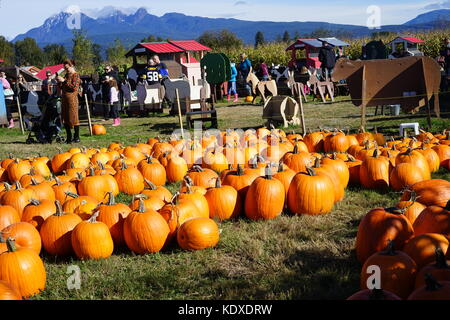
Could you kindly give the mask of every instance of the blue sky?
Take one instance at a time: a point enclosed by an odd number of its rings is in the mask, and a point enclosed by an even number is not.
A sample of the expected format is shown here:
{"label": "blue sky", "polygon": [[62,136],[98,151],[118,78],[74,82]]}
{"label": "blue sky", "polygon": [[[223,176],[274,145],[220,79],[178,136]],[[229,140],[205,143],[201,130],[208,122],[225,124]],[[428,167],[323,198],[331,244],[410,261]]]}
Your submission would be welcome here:
{"label": "blue sky", "polygon": [[190,15],[210,17],[232,18],[256,21],[320,21],[360,25],[365,25],[368,17],[366,11],[368,6],[377,4],[381,9],[381,24],[401,24],[415,17],[419,14],[435,9],[444,8],[450,8],[450,0],[421,0],[413,1],[400,0],[394,1],[390,0],[351,0],[347,1],[337,0],[306,1],[302,0],[223,0],[219,1],[207,0],[168,0],[164,1],[156,0],[151,1],[135,0],[120,1],[116,0],[27,0],[0,0],[0,13],[1,29],[0,34],[11,38],[32,28],[42,25],[45,20],[52,15],[72,5],[76,5],[94,16],[97,10],[109,5],[119,7],[133,8],[146,7],[150,13],[160,16],[168,12],[178,12]]}

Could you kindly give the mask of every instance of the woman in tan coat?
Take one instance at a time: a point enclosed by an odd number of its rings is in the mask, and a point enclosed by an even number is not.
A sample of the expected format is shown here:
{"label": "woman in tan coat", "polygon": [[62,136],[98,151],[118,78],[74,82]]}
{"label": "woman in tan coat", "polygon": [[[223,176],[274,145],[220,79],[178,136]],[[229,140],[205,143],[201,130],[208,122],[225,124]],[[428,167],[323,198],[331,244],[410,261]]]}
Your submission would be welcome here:
{"label": "woman in tan coat", "polygon": [[[65,77],[58,77],[57,79],[60,84],[62,93],[62,99],[61,114],[63,123],[67,133],[67,143],[73,143],[71,142],[80,143],[79,128],[79,120],[78,113],[79,107],[78,98],[78,94],[81,81],[79,74],[75,70],[75,63],[71,60],[64,61]],[[74,133],[73,140],[71,129],[74,128]]]}

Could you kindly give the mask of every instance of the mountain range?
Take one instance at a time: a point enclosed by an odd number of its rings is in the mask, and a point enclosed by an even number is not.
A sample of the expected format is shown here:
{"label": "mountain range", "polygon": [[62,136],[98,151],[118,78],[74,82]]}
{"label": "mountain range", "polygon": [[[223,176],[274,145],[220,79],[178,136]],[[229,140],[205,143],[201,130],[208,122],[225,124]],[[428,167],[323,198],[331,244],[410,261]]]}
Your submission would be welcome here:
{"label": "mountain range", "polygon": [[[254,42],[255,34],[259,31],[263,32],[265,39],[271,41],[288,30],[292,36],[296,33],[302,35],[309,34],[319,29],[331,30],[338,35],[343,34],[359,37],[369,35],[375,31],[384,31],[405,32],[432,29],[439,25],[450,25],[450,10],[436,10],[420,15],[414,19],[401,25],[392,25],[384,26],[377,30],[373,30],[363,26],[317,22],[289,22],[247,21],[235,19],[197,17],[176,13],[168,13],[160,17],[150,14],[144,7],[134,11],[119,9],[112,7],[107,7],[97,11],[96,15],[80,12],[81,27],[90,39],[105,48],[113,43],[115,39],[120,39],[126,47],[131,47],[150,34],[164,38],[178,40],[197,39],[203,32],[227,29],[234,33],[246,43],[250,44]],[[34,38],[40,46],[55,43],[71,48],[73,32],[67,26],[67,21],[71,14],[67,12],[61,12],[46,20],[42,26],[34,28],[23,34],[18,35],[13,41],[14,42],[30,37]]]}

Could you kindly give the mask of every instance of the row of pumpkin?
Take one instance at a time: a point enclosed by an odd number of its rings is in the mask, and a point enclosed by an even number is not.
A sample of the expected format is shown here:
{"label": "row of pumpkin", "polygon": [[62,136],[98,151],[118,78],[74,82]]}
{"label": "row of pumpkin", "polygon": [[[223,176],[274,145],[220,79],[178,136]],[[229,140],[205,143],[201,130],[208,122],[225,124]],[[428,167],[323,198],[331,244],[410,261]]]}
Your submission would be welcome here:
{"label": "row of pumpkin", "polygon": [[[417,300],[450,300],[450,250],[448,250],[450,237],[450,181],[436,179],[424,181],[414,184],[397,205],[392,208],[377,208],[372,210],[364,216],[359,225],[356,242],[356,255],[362,266],[360,279],[361,291],[351,296],[348,300],[366,300],[375,299],[398,300],[402,299]],[[411,200],[406,200],[408,194],[412,195]],[[373,267],[380,268],[376,272]]]}
{"label": "row of pumpkin", "polygon": [[[125,148],[116,143],[102,149],[73,148],[57,154],[51,159],[44,157],[25,159],[7,158],[0,163],[0,219],[3,247],[1,257],[14,261],[8,269],[0,270],[0,280],[6,280],[18,288],[21,296],[28,297],[45,288],[45,270],[33,281],[18,272],[9,272],[21,268],[16,255],[22,251],[33,252],[38,259],[42,244],[47,253],[54,255],[66,255],[74,252],[80,259],[96,259],[110,256],[114,246],[126,244],[132,251],[141,254],[159,251],[176,239],[181,248],[192,250],[214,247],[219,241],[219,227],[213,219],[223,220],[236,218],[243,213],[250,219],[272,219],[280,215],[286,208],[297,214],[322,214],[330,212],[334,204],[344,199],[345,189],[350,182],[372,188],[380,188],[397,185],[399,189],[430,178],[430,174],[441,166],[448,167],[450,156],[450,140],[448,136],[425,133],[417,139],[405,138],[388,142],[381,149],[378,144],[383,137],[368,134],[346,135],[340,132],[314,132],[303,137],[297,134],[287,134],[280,130],[259,129],[255,132],[247,132],[242,136],[232,131],[223,132],[218,136],[212,135],[197,141],[174,139],[166,143],[154,138]],[[129,206],[116,202],[114,197],[121,192],[136,196]],[[184,181],[180,191],[173,196],[164,186],[168,182]],[[348,148],[339,149],[335,140],[348,140]],[[9,279],[14,273],[19,279]],[[326,150],[334,154],[322,154]],[[420,172],[415,177],[411,172]]]}

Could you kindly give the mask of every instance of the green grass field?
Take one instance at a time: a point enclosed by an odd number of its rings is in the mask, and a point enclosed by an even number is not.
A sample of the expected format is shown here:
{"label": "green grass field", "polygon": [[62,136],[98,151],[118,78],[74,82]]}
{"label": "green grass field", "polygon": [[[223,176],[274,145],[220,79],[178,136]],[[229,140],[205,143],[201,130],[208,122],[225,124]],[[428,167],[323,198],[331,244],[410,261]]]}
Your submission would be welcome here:
{"label": "green grass field", "polygon": [[[244,218],[220,224],[221,239],[217,248],[196,252],[185,252],[175,247],[157,254],[137,256],[124,248],[116,248],[114,254],[110,259],[99,261],[80,261],[76,259],[59,259],[42,254],[47,269],[47,289],[33,299],[197,299],[201,300],[234,299],[241,300],[264,299],[338,299],[342,300],[359,290],[360,265],[355,258],[354,245],[359,221],[371,208],[395,206],[401,194],[393,192],[382,193],[350,187],[346,192],[345,200],[338,204],[330,214],[317,217],[284,215],[272,221],[252,222]],[[139,119],[123,118],[121,127],[112,128],[107,122],[108,135],[99,137],[89,137],[87,127],[82,128],[82,145],[88,147],[106,147],[112,142],[120,142],[126,145],[157,136],[166,137],[178,126],[178,118],[165,115]],[[360,126],[359,109],[341,99],[337,104],[325,104],[309,103],[305,105],[306,126],[312,129],[319,127],[349,129],[355,130]],[[25,145],[26,136],[21,135],[20,130],[0,129],[0,160],[12,153],[16,157],[26,157],[40,155],[51,156],[58,152],[58,147],[69,149],[68,145]],[[228,108],[221,103],[218,108],[219,129],[236,128],[257,128],[263,125],[261,106],[243,105]],[[379,132],[389,135],[398,135],[398,125],[403,122],[418,121],[424,128],[426,124],[425,113],[413,117],[404,115],[396,117],[386,116],[368,117],[368,130],[376,126]],[[69,277],[68,266],[77,265],[81,271],[81,286],[79,290],[67,290],[67,284]],[[449,118],[433,119],[433,131],[438,132],[449,126]],[[433,177],[450,180],[450,172],[442,170]],[[130,198],[121,194],[119,201],[128,202]],[[178,185],[170,185],[171,191],[177,190]]]}

